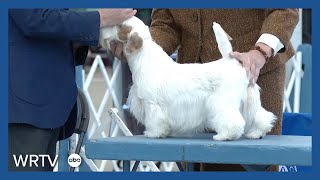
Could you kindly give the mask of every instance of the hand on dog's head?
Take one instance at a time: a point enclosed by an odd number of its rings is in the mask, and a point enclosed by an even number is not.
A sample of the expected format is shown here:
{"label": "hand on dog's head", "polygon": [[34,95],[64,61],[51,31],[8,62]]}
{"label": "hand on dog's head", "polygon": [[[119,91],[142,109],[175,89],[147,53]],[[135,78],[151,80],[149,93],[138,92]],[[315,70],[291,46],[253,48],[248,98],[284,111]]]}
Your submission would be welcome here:
{"label": "hand on dog's head", "polygon": [[131,55],[138,51],[138,50],[142,48],[143,44],[143,39],[151,38],[151,37],[148,26],[144,25],[144,23],[139,19],[135,17],[133,17],[125,21],[120,25],[108,28],[113,28],[113,30],[107,32],[111,32],[111,34],[115,34],[110,36],[105,33],[103,37],[109,37],[107,38],[102,40],[103,45],[101,45],[107,48],[114,56],[121,60],[126,60]]}
{"label": "hand on dog's head", "polygon": [[127,60],[126,56],[131,54],[138,50],[142,47],[143,43],[143,41],[141,37],[136,33],[134,33],[128,38],[130,39],[126,42],[123,42],[115,40],[109,42],[109,47],[111,48],[107,50],[118,59],[126,62]]}
{"label": "hand on dog's head", "polygon": [[[133,33],[130,37],[128,41],[129,42],[124,42],[113,40],[115,41],[110,41],[109,45],[110,49],[109,50],[111,53],[112,54],[120,60],[124,61],[126,62],[127,60],[126,55],[132,54],[133,53],[142,47],[143,43],[143,41],[141,37],[136,33]],[[125,46],[125,51],[124,49]]]}

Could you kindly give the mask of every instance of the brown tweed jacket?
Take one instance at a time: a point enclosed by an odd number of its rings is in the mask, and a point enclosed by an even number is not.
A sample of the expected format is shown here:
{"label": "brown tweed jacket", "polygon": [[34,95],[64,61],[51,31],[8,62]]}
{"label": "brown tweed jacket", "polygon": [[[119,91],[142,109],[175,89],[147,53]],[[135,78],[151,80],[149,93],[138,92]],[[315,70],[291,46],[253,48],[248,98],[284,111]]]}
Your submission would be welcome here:
{"label": "brown tweed jacket", "polygon": [[[294,51],[290,41],[294,29],[298,21],[298,9],[154,9],[152,15],[152,21],[150,30],[153,38],[168,54],[172,54],[178,47],[178,56],[177,61],[180,63],[202,63],[212,61],[221,58],[212,28],[213,22],[219,23],[233,40],[231,42],[235,51],[244,52],[249,51],[252,46],[254,46],[261,34],[266,33],[272,34],[279,38],[284,47],[261,69],[257,83],[261,88],[261,98],[262,106],[273,113],[277,116],[277,121],[273,129],[269,134],[282,134],[282,117],[283,95],[285,72],[285,68],[284,64],[294,55]],[[208,171],[243,171],[244,169],[241,165],[209,164],[204,163],[199,166],[201,170]],[[267,171],[277,171],[278,166],[273,166]]]}
{"label": "brown tweed jacket", "polygon": [[221,58],[214,35],[212,28],[212,24],[214,21],[220,24],[233,40],[231,42],[235,51],[246,52],[254,45],[262,33],[268,33],[278,37],[284,46],[261,70],[261,74],[271,70],[280,65],[285,63],[288,59],[294,55],[294,51],[290,41],[294,29],[298,21],[298,9],[154,9],[152,13],[151,34],[154,39],[168,54],[172,54],[178,47],[178,63],[202,63],[207,62]]}

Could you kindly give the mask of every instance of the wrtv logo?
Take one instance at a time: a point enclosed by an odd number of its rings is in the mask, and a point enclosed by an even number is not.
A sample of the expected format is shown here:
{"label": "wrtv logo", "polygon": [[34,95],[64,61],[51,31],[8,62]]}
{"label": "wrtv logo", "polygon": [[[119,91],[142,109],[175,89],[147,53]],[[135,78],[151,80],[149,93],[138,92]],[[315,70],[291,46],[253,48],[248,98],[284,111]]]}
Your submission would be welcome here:
{"label": "wrtv logo", "polygon": [[45,162],[49,162],[50,166],[53,167],[54,167],[57,161],[58,157],[58,155],[56,155],[54,159],[50,159],[52,158],[48,155],[22,155],[16,156],[18,155],[13,155],[14,160],[16,167],[27,167],[25,166],[34,167],[45,167]]}

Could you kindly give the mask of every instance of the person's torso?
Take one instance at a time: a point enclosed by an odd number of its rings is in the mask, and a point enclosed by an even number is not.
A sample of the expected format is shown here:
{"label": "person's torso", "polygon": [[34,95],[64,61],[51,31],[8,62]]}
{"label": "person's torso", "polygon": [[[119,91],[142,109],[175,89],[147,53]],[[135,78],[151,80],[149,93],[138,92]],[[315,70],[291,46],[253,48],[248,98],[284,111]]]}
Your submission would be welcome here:
{"label": "person's torso", "polygon": [[[24,121],[34,123],[40,119],[39,126],[45,125],[45,120],[49,127],[50,123],[56,124],[64,122],[67,114],[69,113],[75,101],[76,97],[75,70],[75,65],[71,43],[70,41],[62,40],[32,38],[24,36],[22,32],[9,16],[9,39],[8,37],[9,63],[9,87],[8,91],[9,95],[9,122]],[[61,118],[60,122],[49,122],[55,120],[52,116],[56,116],[57,118]],[[38,115],[39,119],[34,118]],[[42,119],[47,116],[47,119]]]}
{"label": "person's torso", "polygon": [[221,58],[212,28],[213,22],[218,22],[232,39],[231,42],[233,46],[233,49],[240,52],[249,50],[258,38],[264,17],[264,11],[259,9],[255,10],[235,9],[182,9],[171,11],[175,22],[181,30],[181,51],[178,57],[183,58],[183,62],[192,62],[196,61],[201,62],[207,62]]}
{"label": "person's torso", "polygon": [[[264,9],[173,9],[171,13],[178,29],[181,31],[181,43],[178,52],[178,63],[204,63],[220,59],[221,55],[218,49],[214,33],[212,28],[213,22],[219,23],[221,26],[232,39],[231,43],[234,51],[243,52],[249,51],[252,46],[254,46],[261,34],[261,28],[266,17],[266,13]],[[294,52],[291,46],[286,52],[281,54],[282,57],[276,56],[270,60],[274,61],[262,69],[263,73],[281,64],[283,64],[288,60],[287,56],[291,57]]]}

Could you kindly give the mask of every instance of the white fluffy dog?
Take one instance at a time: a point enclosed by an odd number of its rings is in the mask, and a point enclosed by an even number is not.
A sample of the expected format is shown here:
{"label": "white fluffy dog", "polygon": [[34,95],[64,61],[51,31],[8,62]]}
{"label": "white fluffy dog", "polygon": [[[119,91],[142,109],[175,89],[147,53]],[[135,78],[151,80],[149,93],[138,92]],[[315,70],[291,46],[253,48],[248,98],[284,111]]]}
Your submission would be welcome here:
{"label": "white fluffy dog", "polygon": [[249,81],[244,69],[238,60],[229,57],[229,53],[233,51],[227,36],[223,29],[217,23],[213,23],[213,28],[219,48],[223,58],[209,63],[201,64],[179,64],[172,60],[162,48],[153,41],[148,28],[142,21],[135,17],[133,17],[123,22],[120,26],[107,27],[101,30],[100,41],[103,47],[110,49],[109,44],[110,40],[117,40],[123,42],[124,46],[124,53],[127,59],[132,74],[133,84],[130,90],[128,101],[131,111],[138,121],[144,124],[146,128],[144,135],[151,138],[155,138],[179,135],[190,135],[198,132],[202,132],[207,129],[215,131],[217,134],[213,136],[213,140],[235,140],[239,138],[243,135],[248,138],[260,138],[266,135],[272,128],[276,118],[272,113],[267,111],[261,106],[259,89],[258,85],[249,85]]}

